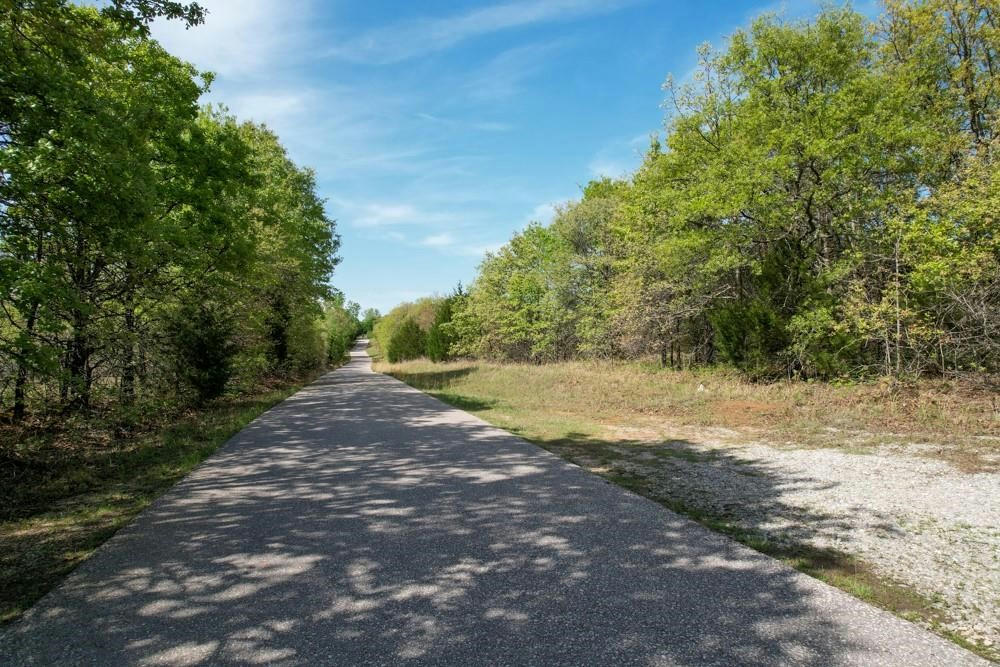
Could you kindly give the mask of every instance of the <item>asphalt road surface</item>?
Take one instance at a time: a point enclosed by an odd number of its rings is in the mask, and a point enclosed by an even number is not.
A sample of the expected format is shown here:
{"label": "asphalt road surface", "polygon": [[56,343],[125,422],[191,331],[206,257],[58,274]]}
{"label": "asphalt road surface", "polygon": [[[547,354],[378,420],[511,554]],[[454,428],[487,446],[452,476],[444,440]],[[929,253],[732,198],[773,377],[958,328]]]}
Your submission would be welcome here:
{"label": "asphalt road surface", "polygon": [[127,664],[180,665],[233,663],[372,665],[668,665],[747,664],[966,665],[987,664],[955,645],[754,552],[393,379],[372,373],[367,355],[359,345],[347,363],[261,416],[118,534],[0,637],[0,664]]}

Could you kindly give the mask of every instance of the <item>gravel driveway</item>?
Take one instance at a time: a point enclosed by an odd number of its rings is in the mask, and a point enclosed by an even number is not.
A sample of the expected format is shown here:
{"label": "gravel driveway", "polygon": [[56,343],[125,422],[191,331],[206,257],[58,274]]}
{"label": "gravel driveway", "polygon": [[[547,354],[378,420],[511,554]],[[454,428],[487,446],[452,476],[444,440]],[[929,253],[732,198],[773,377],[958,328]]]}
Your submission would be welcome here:
{"label": "gravel driveway", "polygon": [[809,665],[979,665],[984,661],[923,629],[870,606],[613,485],[561,459],[390,378],[372,373],[367,355],[358,348],[350,362],[261,416],[103,547],[0,637],[0,664],[289,664],[582,665],[790,664]]}

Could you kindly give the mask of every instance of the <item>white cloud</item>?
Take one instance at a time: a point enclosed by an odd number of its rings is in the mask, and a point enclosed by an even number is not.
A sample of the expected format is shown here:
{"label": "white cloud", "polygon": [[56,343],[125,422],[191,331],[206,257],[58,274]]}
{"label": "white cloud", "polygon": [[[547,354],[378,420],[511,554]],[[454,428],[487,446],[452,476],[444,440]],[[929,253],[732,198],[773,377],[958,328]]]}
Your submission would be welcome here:
{"label": "white cloud", "polygon": [[287,4],[271,0],[201,0],[200,4],[209,11],[204,24],[187,30],[182,22],[175,20],[159,20],[152,25],[152,35],[169,51],[203,69],[215,72],[222,76],[241,77],[252,75],[308,51],[310,44],[304,43],[311,12],[311,2],[297,2],[293,10]]}
{"label": "white cloud", "polygon": [[352,221],[355,225],[366,227],[373,227],[411,223],[417,222],[419,214],[414,206],[407,204],[389,204],[371,203],[362,206],[360,215],[355,216]]}
{"label": "white cloud", "polygon": [[[329,200],[329,206],[334,212],[334,217],[360,228],[387,228],[399,226],[451,227],[464,226],[465,216],[457,212],[444,209],[428,209],[411,202],[361,202],[343,198],[334,197]],[[427,238],[436,241],[423,245],[445,245],[443,237],[451,237],[445,233]]]}
{"label": "white cloud", "polygon": [[428,236],[420,242],[421,245],[431,247],[444,247],[454,245],[455,239],[452,234],[446,232],[444,233]]}
{"label": "white cloud", "polygon": [[481,257],[488,253],[496,252],[505,245],[507,241],[489,242],[461,242],[450,234],[446,233],[425,238],[419,245],[435,248],[448,254],[467,257]]}
{"label": "white cloud", "polygon": [[557,212],[558,208],[566,204],[571,199],[565,198],[566,199],[553,200],[536,205],[532,210],[525,218],[521,227],[523,229],[527,227],[530,223],[535,222],[545,225],[550,224]]}
{"label": "white cloud", "polygon": [[466,257],[482,257],[487,253],[495,252],[505,245],[507,241],[498,241],[490,242],[461,240],[449,231],[425,236],[417,242],[408,240],[404,235],[391,229],[385,229],[379,228],[375,233],[375,238],[394,242],[413,247],[431,248],[448,255]]}
{"label": "white cloud", "polygon": [[310,110],[311,103],[310,96],[302,91],[282,93],[278,92],[250,92],[243,94],[239,94],[227,100],[226,104],[235,115],[242,119],[252,119],[273,124],[278,120],[303,114]]}
{"label": "white cloud", "polygon": [[626,140],[612,141],[601,148],[588,164],[588,169],[592,178],[619,178],[628,177],[639,165],[649,145],[652,135],[658,135],[657,131],[638,135]]}
{"label": "white cloud", "polygon": [[481,257],[488,253],[494,253],[501,249],[507,243],[504,241],[481,244],[476,244],[464,245],[457,249],[459,254],[467,256],[474,256]]}
{"label": "white cloud", "polygon": [[596,178],[601,178],[605,177],[615,179],[625,177],[631,170],[631,166],[622,162],[618,162],[610,160],[596,159],[588,163],[588,168],[592,176]]}
{"label": "white cloud", "polygon": [[329,55],[355,62],[371,64],[389,64],[449,48],[469,39],[494,32],[540,23],[563,21],[590,15],[613,12],[635,0],[521,0],[438,18],[423,18],[369,30],[337,47],[329,50]]}

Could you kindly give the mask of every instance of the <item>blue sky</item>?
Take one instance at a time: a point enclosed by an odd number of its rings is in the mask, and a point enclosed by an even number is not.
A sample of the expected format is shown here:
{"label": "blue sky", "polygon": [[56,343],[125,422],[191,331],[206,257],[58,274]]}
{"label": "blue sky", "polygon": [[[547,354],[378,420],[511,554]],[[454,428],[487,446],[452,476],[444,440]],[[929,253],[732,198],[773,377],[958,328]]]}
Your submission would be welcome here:
{"label": "blue sky", "polygon": [[470,283],[485,251],[496,248],[531,220],[549,221],[555,204],[577,197],[583,184],[600,175],[619,176],[635,168],[651,134],[663,128],[662,84],[669,72],[683,79],[695,64],[697,46],[704,41],[722,45],[726,36],[761,12],[777,11],[789,16],[812,15],[819,5],[811,0],[765,3],[724,0],[514,0],[507,2],[313,2],[302,0],[198,0],[210,11],[205,25],[187,31],[175,23],[157,23],[152,33],[173,53],[217,75],[209,100],[226,104],[238,117],[264,122],[277,132],[297,163],[316,169],[320,192],[342,238],[341,261],[332,281],[348,298],[385,311],[398,302],[449,290],[458,282]]}

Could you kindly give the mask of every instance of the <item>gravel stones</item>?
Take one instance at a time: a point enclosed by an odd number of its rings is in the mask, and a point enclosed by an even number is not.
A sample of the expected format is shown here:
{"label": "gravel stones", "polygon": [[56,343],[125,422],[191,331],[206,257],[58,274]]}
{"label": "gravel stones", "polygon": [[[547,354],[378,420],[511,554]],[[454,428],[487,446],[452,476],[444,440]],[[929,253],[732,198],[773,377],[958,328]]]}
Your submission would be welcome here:
{"label": "gravel stones", "polygon": [[877,572],[914,588],[930,598],[946,619],[945,628],[987,646],[1000,646],[1000,474],[993,472],[965,473],[946,463],[897,448],[882,447],[869,454],[849,453],[832,449],[797,449],[758,442],[740,443],[730,434],[690,432],[684,440],[668,441],[654,448],[620,447],[623,458],[612,467],[642,477],[654,494],[727,520],[747,531],[776,541],[830,548],[856,556],[872,566]]}

